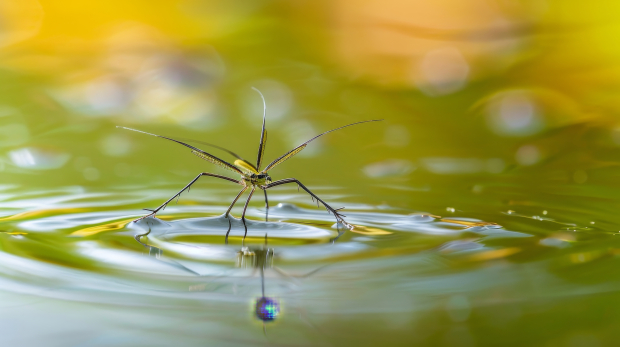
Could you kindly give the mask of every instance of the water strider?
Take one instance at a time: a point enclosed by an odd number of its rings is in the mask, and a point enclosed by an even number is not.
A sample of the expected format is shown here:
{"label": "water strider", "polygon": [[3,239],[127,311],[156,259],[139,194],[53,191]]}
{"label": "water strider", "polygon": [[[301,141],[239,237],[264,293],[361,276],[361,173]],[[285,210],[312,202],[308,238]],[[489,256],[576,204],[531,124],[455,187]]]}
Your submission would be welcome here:
{"label": "water strider", "polygon": [[283,184],[294,183],[303,189],[326,208],[328,212],[333,214],[337,221],[350,230],[354,227],[345,221],[340,211],[345,207],[335,209],[321,199],[295,178],[289,178],[273,181],[268,173],[271,169],[294,156],[305,148],[309,143],[325,134],[357,124],[372,122],[381,120],[370,120],[353,123],[321,133],[284,154],[273,161],[261,171],[261,165],[267,141],[267,132],[265,127],[266,113],[266,103],[264,97],[257,88],[252,88],[259,93],[263,101],[264,110],[262,128],[256,165],[252,164],[235,153],[224,148],[203,142],[202,143],[225,151],[237,158],[232,164],[180,140],[120,126],[118,128],[134,131],[166,139],[178,143],[191,149],[193,154],[216,165],[237,173],[241,176],[239,180],[225,176],[206,172],[201,173],[197,176],[182,189],[161,205],[155,209],[145,209],[152,212],[134,221],[135,222],[154,215],[187,190],[202,176],[208,176],[230,181],[243,186],[227,210],[225,216],[229,222],[229,227],[226,233],[227,239],[232,226],[229,216],[231,210],[239,198],[247,189],[252,188],[243,208],[242,219],[245,230],[244,239],[247,235],[247,226],[245,220],[245,216],[248,205],[256,189],[263,189],[267,211],[269,207],[267,195],[267,190]]}

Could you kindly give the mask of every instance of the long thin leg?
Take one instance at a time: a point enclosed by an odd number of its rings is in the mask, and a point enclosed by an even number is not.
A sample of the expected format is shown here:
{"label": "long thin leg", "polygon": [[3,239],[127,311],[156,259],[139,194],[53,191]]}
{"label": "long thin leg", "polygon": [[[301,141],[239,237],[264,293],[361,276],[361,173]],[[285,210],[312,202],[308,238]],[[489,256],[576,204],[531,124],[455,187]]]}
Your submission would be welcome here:
{"label": "long thin leg", "polygon": [[147,236],[151,233],[151,229],[149,225],[149,228],[147,232],[143,234],[139,234],[134,236],[134,238],[137,242],[141,244],[145,247],[149,247],[149,246],[141,241],[141,237],[146,236]]}
{"label": "long thin leg", "polygon": [[246,238],[247,234],[247,227],[245,219],[246,210],[254,192],[255,192],[256,187],[252,187],[252,189],[250,193],[249,194],[248,198],[245,203],[242,215],[242,221],[244,225],[245,230],[244,239]]}
{"label": "long thin leg", "polygon": [[295,183],[309,194],[315,199],[319,202],[323,204],[327,211],[333,214],[337,220],[339,222],[346,226],[349,230],[353,230],[353,225],[346,222],[343,217],[346,217],[338,212],[343,209],[341,208],[335,209],[325,202],[312,192],[299,181],[294,178],[287,178],[289,179],[284,179],[276,181],[261,187],[265,190],[277,186],[290,183]]}
{"label": "long thin leg", "polygon": [[230,233],[232,225],[231,221],[229,217],[230,212],[233,207],[239,198],[245,191],[249,187],[245,186],[244,187],[241,191],[240,191],[231,204],[226,212],[224,216],[228,219],[229,225],[229,227],[226,233],[225,239],[225,243],[227,243],[229,233]]}
{"label": "long thin leg", "polygon": [[243,184],[242,182],[228,177],[216,174],[208,173],[201,173],[177,193],[170,198],[157,208],[153,210],[151,209],[144,209],[152,212],[152,213],[137,219],[132,222],[136,222],[140,220],[148,217],[153,216],[162,209],[164,209],[171,201],[180,196],[183,192],[191,187],[200,177],[205,176],[209,176],[227,180],[239,184]]}
{"label": "long thin leg", "polygon": [[263,190],[264,192],[266,208],[266,221],[268,221],[268,215],[269,205],[268,201],[267,194],[266,190]]}

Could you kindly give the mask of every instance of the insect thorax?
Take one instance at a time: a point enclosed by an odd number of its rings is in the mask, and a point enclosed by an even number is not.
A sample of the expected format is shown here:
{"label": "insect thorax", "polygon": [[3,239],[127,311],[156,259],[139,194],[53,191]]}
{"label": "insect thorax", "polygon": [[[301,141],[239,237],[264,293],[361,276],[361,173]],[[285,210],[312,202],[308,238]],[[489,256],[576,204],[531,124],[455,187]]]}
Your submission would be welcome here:
{"label": "insect thorax", "polygon": [[260,174],[251,173],[253,174],[244,174],[242,178],[245,182],[246,184],[256,186],[262,186],[271,183],[272,181],[271,177],[267,174],[258,173]]}

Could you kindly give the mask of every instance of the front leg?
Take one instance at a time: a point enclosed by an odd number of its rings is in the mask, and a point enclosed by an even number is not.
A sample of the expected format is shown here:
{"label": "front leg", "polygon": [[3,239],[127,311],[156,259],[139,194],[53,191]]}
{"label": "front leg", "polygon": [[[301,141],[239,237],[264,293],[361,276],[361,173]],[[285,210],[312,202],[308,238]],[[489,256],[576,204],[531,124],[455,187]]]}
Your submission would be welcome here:
{"label": "front leg", "polygon": [[241,195],[246,191],[248,187],[244,185],[244,187],[238,194],[233,201],[224,215],[225,219],[226,217],[229,223],[229,227],[226,233],[225,239],[225,243],[227,243],[229,233],[230,233],[232,225],[231,221],[229,217],[230,212]]}
{"label": "front leg", "polygon": [[[247,235],[247,227],[245,219],[245,216],[248,205],[256,188],[256,187],[253,186],[251,191],[244,206],[243,212],[242,215],[242,221],[245,229],[244,240]],[[233,206],[241,195],[248,187],[249,186],[245,186],[243,190],[239,193],[231,205],[225,216],[228,218],[228,214],[232,208]],[[231,222],[229,218],[229,228],[225,236],[225,242],[227,245],[228,241],[228,237],[231,230]]]}
{"label": "front leg", "polygon": [[132,222],[136,222],[145,218],[153,216],[158,212],[163,209],[173,200],[181,195],[184,191],[189,189],[200,177],[204,176],[208,176],[223,179],[239,184],[243,184],[242,182],[228,177],[216,174],[208,173],[201,173],[189,183],[181,190],[166,201],[161,205],[155,209],[145,209],[145,210],[153,212],[149,214],[135,220]]}
{"label": "front leg", "polygon": [[333,214],[338,222],[341,223],[351,231],[354,227],[354,226],[346,222],[343,217],[346,217],[338,212],[344,208],[333,209],[330,205],[325,202],[312,192],[299,181],[294,178],[287,178],[289,179],[284,179],[273,182],[262,187],[265,191],[270,188],[280,185],[291,183],[295,183],[309,194],[315,199],[322,204],[323,204],[327,211]]}
{"label": "front leg", "polygon": [[247,227],[245,217],[246,211],[253,194],[255,191],[256,187],[254,186],[253,186],[251,192],[250,192],[248,197],[244,206],[244,209],[242,215],[242,221],[244,225],[245,230],[244,239],[246,238],[247,234]]}

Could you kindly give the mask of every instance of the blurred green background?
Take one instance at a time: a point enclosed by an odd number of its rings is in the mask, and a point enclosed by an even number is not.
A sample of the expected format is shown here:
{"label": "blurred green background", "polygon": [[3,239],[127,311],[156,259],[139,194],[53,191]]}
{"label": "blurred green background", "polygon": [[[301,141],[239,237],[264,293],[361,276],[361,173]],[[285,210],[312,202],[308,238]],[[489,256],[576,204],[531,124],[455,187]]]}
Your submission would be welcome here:
{"label": "blurred green background", "polygon": [[[368,119],[385,119],[384,123],[359,126],[323,138],[274,173],[274,177],[297,176],[313,183],[328,181],[364,191],[368,185],[426,186],[434,180],[457,180],[483,174],[485,180],[518,179],[534,185],[550,181],[582,183],[609,179],[588,174],[590,169],[615,166],[620,137],[617,125],[618,46],[613,43],[620,26],[614,19],[619,10],[613,1],[588,7],[577,1],[441,1],[431,4],[416,1],[246,2],[193,1],[84,3],[75,1],[25,1],[3,3],[0,72],[3,81],[1,97],[2,169],[4,180],[34,187],[75,184],[90,187],[186,179],[203,170],[215,170],[175,145],[116,129],[117,124],[171,136],[193,138],[218,144],[250,158],[255,158],[261,114],[260,100],[249,87],[261,88],[267,99],[270,136],[266,159],[272,159],[315,134],[348,123]],[[413,209],[412,201],[402,198],[394,204]]]}
{"label": "blurred green background", "polygon": [[[612,346],[617,339],[618,317],[620,196],[620,44],[620,4],[611,0],[588,3],[571,0],[439,0],[225,1],[211,0],[127,1],[22,0],[0,2],[0,172],[1,176],[0,279],[3,302],[31,303],[31,297],[45,297],[45,304],[18,311],[17,329],[5,328],[15,345],[54,340],[60,346],[77,345],[75,332],[110,330],[114,338],[85,338],[91,346],[157,344],[201,345],[210,338],[222,345],[307,343],[314,344],[473,346],[479,345]],[[260,88],[267,101],[268,162],[322,131],[371,118],[385,121],[354,126],[323,137],[270,173],[274,180],[294,176],[319,194],[348,207],[357,229],[334,244],[283,248],[282,263],[315,268],[330,262],[328,274],[277,286],[287,312],[265,338],[256,323],[248,324],[248,301],[253,297],[257,282],[241,282],[222,287],[193,283],[197,279],[123,268],[133,264],[123,251],[144,252],[123,226],[143,208],[154,208],[201,172],[228,173],[196,157],[182,147],[156,138],[115,128],[119,125],[177,138],[190,138],[223,146],[253,162],[260,137],[262,101],[250,87]],[[229,204],[238,188],[203,178],[194,192],[181,196],[180,206],[165,218],[216,216]],[[18,336],[36,315],[38,325],[63,316],[75,329],[52,326],[22,342]],[[312,208],[311,200],[290,187],[271,200]],[[296,217],[296,223],[329,229],[333,221],[327,215],[319,222]],[[256,196],[249,219],[262,220],[262,196]],[[132,293],[119,294],[106,286],[131,281]],[[233,296],[190,297],[186,289]],[[131,319],[131,332],[114,324]],[[167,295],[144,300],[151,289]],[[94,306],[105,302],[117,305],[113,310]],[[70,271],[85,271],[72,283]],[[134,310],[130,297],[145,304]],[[299,287],[292,295],[281,288]],[[227,154],[203,148],[225,159]]]}

